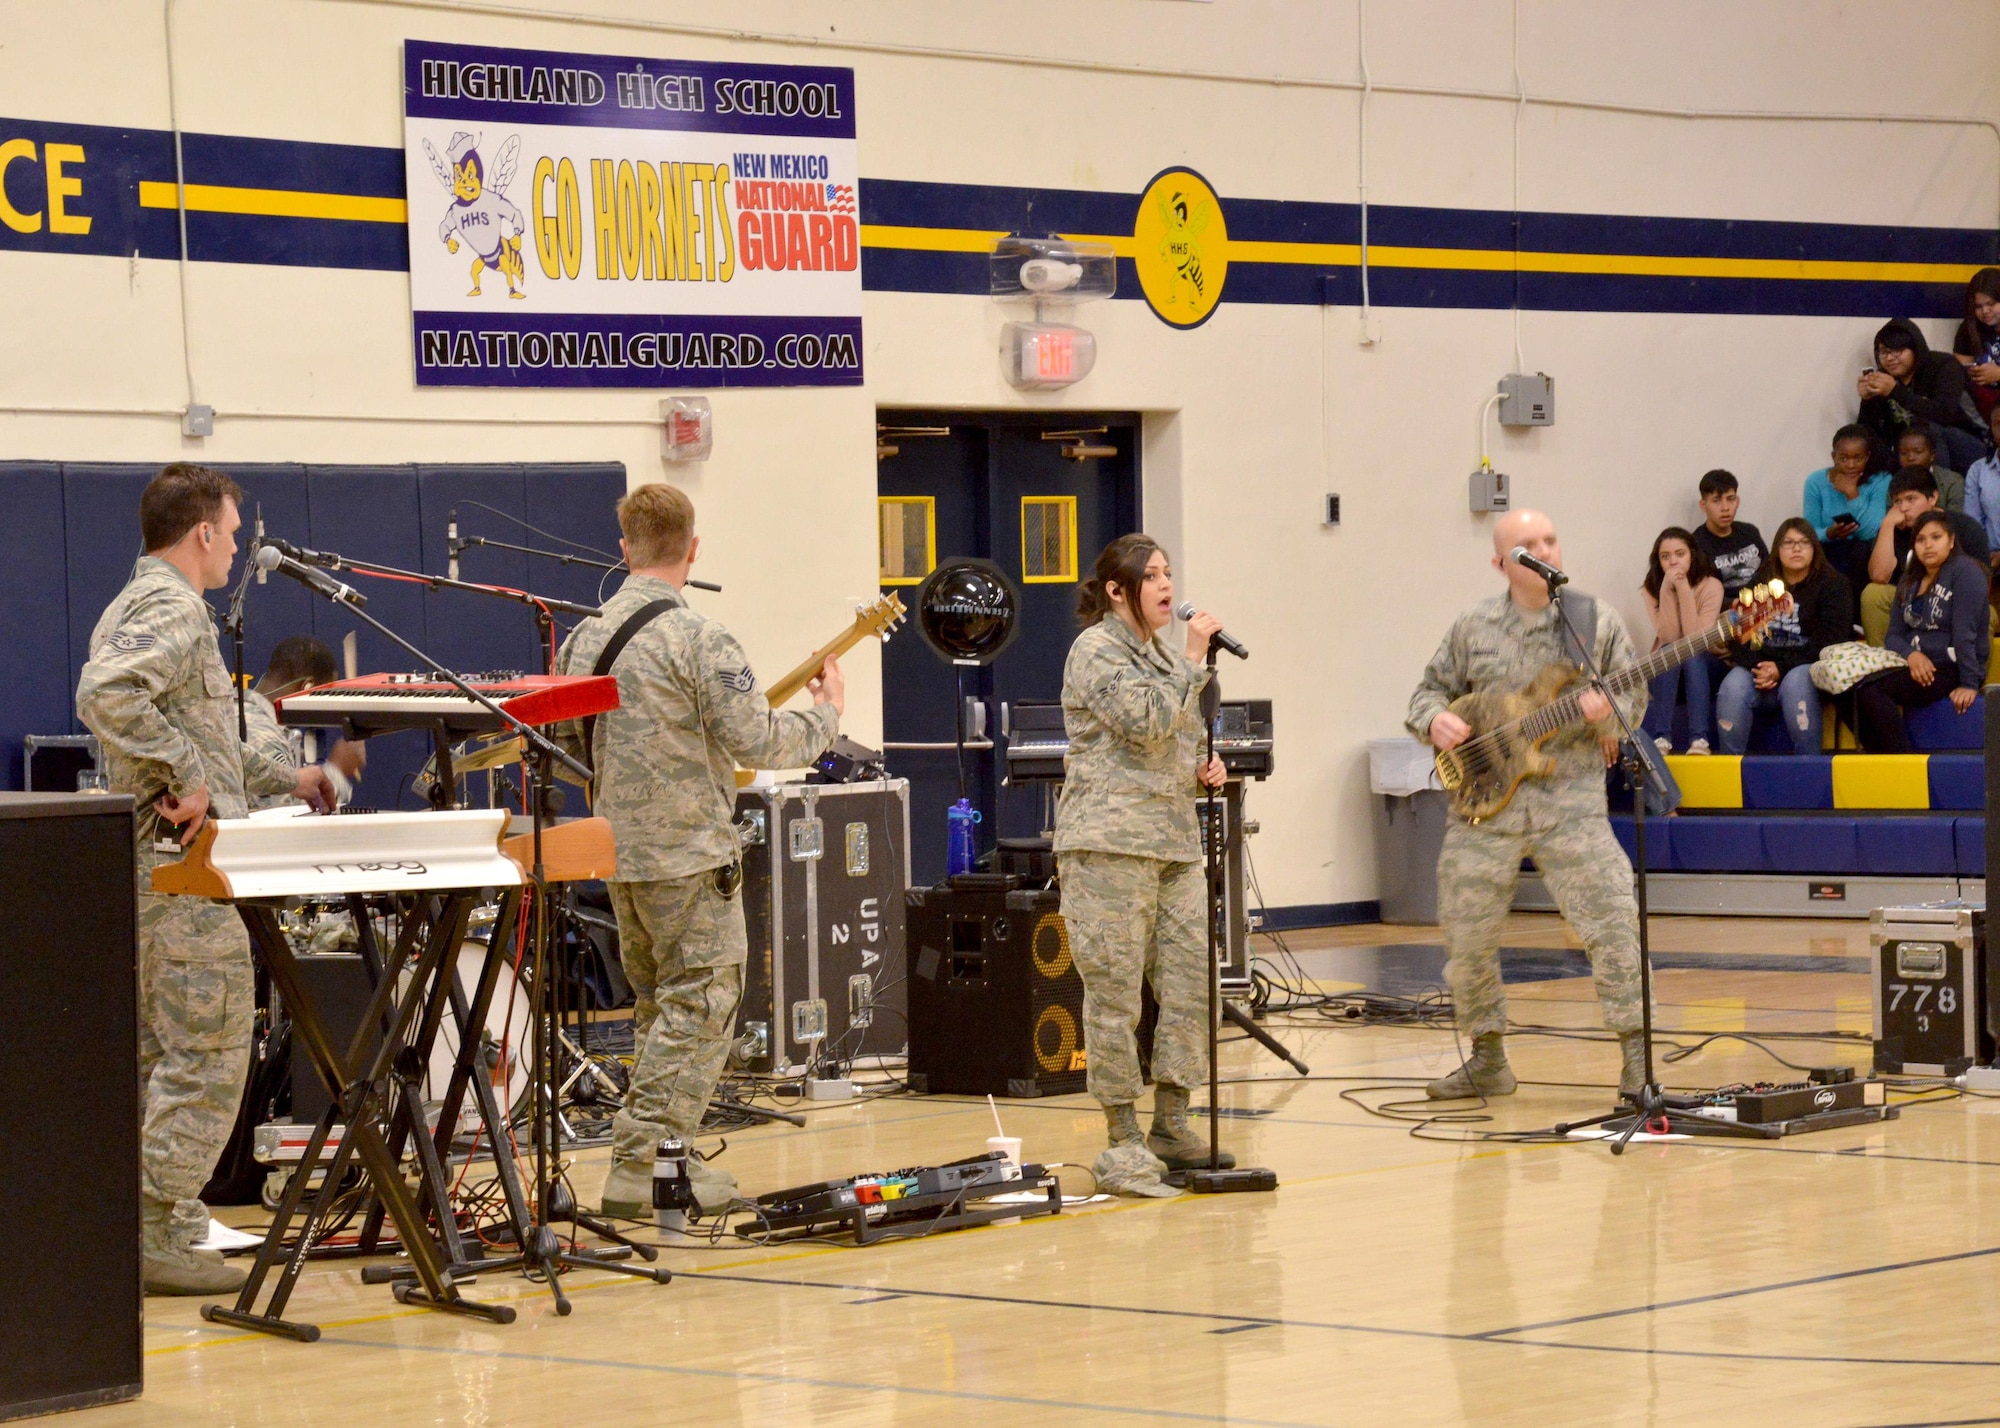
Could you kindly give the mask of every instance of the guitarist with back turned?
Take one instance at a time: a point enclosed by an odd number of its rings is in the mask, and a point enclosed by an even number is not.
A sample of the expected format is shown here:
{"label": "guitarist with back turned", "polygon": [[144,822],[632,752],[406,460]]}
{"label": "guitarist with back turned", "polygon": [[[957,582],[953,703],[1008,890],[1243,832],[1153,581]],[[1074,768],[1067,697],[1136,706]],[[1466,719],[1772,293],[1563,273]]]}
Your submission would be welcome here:
{"label": "guitarist with back turned", "polygon": [[[1438,868],[1438,908],[1458,1029],[1473,1045],[1465,1065],[1425,1089],[1434,1100],[1511,1094],[1518,1085],[1505,1054],[1506,1005],[1497,952],[1524,855],[1533,857],[1565,918],[1585,943],[1606,1025],[1619,1034],[1622,1056],[1620,1093],[1637,1093],[1643,1080],[1637,913],[1631,864],[1611,831],[1606,810],[1604,740],[1618,732],[1609,696],[1591,688],[1579,700],[1582,723],[1559,731],[1541,747],[1554,764],[1544,777],[1525,779],[1500,811],[1475,822],[1453,811]],[[1554,567],[1563,563],[1553,522],[1537,511],[1506,514],[1494,527],[1494,567],[1507,579],[1508,593],[1483,600],[1456,619],[1410,700],[1406,724],[1411,733],[1443,752],[1465,743],[1474,730],[1450,705],[1465,695],[1521,692],[1552,664],[1576,665],[1574,644],[1561,625],[1541,576],[1503,557],[1517,545]],[[1637,655],[1617,610],[1572,590],[1563,597],[1571,621],[1590,643],[1591,663],[1604,678],[1637,661]],[[1618,697],[1625,717],[1636,728],[1647,698],[1644,685]]]}

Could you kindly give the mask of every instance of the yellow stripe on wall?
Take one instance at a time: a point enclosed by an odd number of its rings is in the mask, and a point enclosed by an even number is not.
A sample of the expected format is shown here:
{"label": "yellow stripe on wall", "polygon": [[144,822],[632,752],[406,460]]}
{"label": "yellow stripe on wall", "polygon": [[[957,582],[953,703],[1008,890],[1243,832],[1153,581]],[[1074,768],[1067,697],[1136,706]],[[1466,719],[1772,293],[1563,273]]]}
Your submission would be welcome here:
{"label": "yellow stripe on wall", "polygon": [[[399,199],[338,194],[191,184],[186,186],[186,208],[193,212],[407,224],[407,201]],[[141,181],[139,197],[141,207],[172,210],[177,208],[175,186],[172,182]]]}
{"label": "yellow stripe on wall", "polygon": [[[1466,271],[1494,271],[1700,278],[1962,284],[1978,265],[1952,264],[1575,253],[1372,245],[1369,250],[1370,267]],[[943,252],[988,253],[1003,233],[986,231],[863,225],[860,236],[863,247]],[[1360,260],[1359,245],[1231,239],[1224,246],[1228,261],[1319,266],[1356,266]],[[1128,236],[1065,234],[1070,240],[1108,243],[1119,257],[1134,257],[1135,241]]]}
{"label": "yellow stripe on wall", "polygon": [[[1369,250],[1369,266],[1385,268],[1687,278],[1954,284],[1967,281],[1977,265],[1955,264],[1576,253],[1374,245]],[[403,224],[409,220],[404,199],[327,193],[191,184],[186,186],[186,207],[193,212]],[[974,254],[990,252],[1003,231],[865,224],[860,227],[861,246],[876,249]],[[1224,244],[1228,261],[1349,268],[1361,262],[1357,244],[1233,239]],[[175,210],[175,184],[142,180],[138,198],[143,208]],[[1129,235],[1068,234],[1070,240],[1107,244],[1119,258],[1136,256],[1136,240]]]}

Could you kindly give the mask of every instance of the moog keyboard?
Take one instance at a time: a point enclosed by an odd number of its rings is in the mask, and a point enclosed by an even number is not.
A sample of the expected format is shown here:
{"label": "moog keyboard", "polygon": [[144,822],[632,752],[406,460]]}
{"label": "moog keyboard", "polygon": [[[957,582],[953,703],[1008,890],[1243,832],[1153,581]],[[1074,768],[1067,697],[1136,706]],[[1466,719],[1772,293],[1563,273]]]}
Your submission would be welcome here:
{"label": "moog keyboard", "polygon": [[[1010,783],[1061,781],[1064,776],[1064,761],[1069,745],[1060,703],[1050,701],[1015,701],[1004,707],[1003,730],[1007,740],[1006,755],[1007,776]],[[1273,713],[1271,700],[1223,701],[1220,707],[1214,747],[1231,777],[1261,780],[1270,776],[1274,767]]]}
{"label": "moog keyboard", "polygon": [[[432,673],[413,674],[374,674],[313,687],[278,700],[279,721],[287,726],[339,726],[351,738],[411,728],[435,730],[441,722],[453,737],[499,732],[506,727],[496,715]],[[615,676],[528,675],[509,671],[463,675],[467,683],[526,725],[541,726],[600,714],[620,707]]]}

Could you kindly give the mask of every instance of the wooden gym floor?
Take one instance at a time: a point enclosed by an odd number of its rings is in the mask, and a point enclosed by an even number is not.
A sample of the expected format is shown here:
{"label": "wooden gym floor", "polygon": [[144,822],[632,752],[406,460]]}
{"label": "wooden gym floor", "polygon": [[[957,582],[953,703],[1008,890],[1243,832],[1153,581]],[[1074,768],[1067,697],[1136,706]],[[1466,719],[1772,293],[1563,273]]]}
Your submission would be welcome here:
{"label": "wooden gym floor", "polygon": [[[1422,1099],[1414,1084],[1456,1063],[1448,1029],[1333,1026],[1302,1020],[1272,1028],[1314,1067],[1308,1082],[1247,1043],[1226,1047],[1226,1144],[1282,1178],[1277,1194],[1118,1202],[1043,1219],[864,1249],[822,1246],[666,1251],[680,1277],[665,1287],[591,1272],[572,1276],[573,1316],[556,1318],[544,1291],[514,1276],[478,1282],[474,1296],[516,1304],[518,1322],[499,1327],[401,1307],[348,1266],[312,1268],[293,1303],[326,1334],[311,1346],[206,1326],[191,1301],[148,1300],[146,1393],[139,1402],[72,1416],[76,1428],[197,1424],[961,1424],[1082,1423],[1383,1424],[1891,1424],[2000,1422],[2000,1102],[1914,1099],[1895,1122],[1776,1141],[1641,1144],[1617,1160],[1600,1144],[1520,1144],[1449,1137],[1544,1126],[1605,1107],[1616,1054],[1607,1042],[1521,1034],[1511,1042],[1521,1093],[1425,1139],[1352,1103]],[[1660,1023],[1689,1045],[1691,1032],[1867,1031],[1866,927],[1858,922],[1661,919]],[[733,1136],[725,1159],[749,1191],[978,1153],[992,1128],[984,1102],[896,1097],[814,1112],[805,1130],[779,1126]],[[1407,987],[1434,965],[1434,928],[1366,927],[1291,939],[1307,972],[1352,985],[1357,967]],[[1596,1005],[1555,918],[1520,916],[1508,945],[1551,950],[1512,994],[1516,1022],[1595,1029]],[[1077,1098],[1001,1106],[1030,1159],[1088,1163],[1103,1143],[1095,1106]],[[1665,1072],[1671,1086],[1789,1077],[1756,1047],[1722,1040]],[[1865,1041],[1773,1042],[1798,1063],[1866,1063]],[[605,1152],[584,1154],[575,1182],[594,1197]]]}

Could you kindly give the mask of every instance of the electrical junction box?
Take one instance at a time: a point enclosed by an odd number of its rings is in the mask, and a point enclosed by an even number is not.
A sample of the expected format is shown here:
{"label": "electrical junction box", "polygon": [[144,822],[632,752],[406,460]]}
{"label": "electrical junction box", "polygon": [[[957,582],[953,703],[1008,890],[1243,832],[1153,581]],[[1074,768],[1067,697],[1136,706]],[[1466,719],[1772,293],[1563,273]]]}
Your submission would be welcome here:
{"label": "electrical junction box", "polygon": [[1498,389],[1500,396],[1498,419],[1503,426],[1541,426],[1553,424],[1553,380],[1545,374],[1508,374],[1500,380]]}
{"label": "electrical junction box", "polygon": [[1475,513],[1505,512],[1511,509],[1511,478],[1505,473],[1485,468],[1473,471],[1469,478],[1469,509]]}

